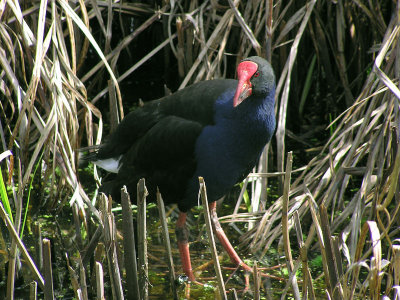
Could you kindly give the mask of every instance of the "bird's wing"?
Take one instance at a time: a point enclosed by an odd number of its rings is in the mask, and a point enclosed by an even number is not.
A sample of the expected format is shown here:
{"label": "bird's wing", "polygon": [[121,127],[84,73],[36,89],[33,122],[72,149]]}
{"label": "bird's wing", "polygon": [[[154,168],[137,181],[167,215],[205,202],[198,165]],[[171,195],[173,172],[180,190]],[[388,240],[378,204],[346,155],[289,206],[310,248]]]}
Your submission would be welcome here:
{"label": "bird's wing", "polygon": [[202,130],[204,125],[198,122],[175,116],[165,116],[153,126],[138,140],[137,140],[124,156],[121,164],[127,164],[135,166],[135,168],[149,170],[169,168],[186,161],[193,161],[196,141]]}
{"label": "bird's wing", "polygon": [[146,134],[136,141],[126,154],[122,157],[120,169],[115,180],[110,183],[104,190],[109,193],[118,196],[119,190],[122,185],[126,185],[129,191],[135,191],[137,183],[140,178],[146,178],[146,185],[150,194],[154,197],[156,189],[159,188],[162,192],[165,203],[176,203],[179,199],[183,199],[186,188],[186,183],[193,175],[197,166],[194,152],[197,139],[203,128],[203,124],[191,120],[187,120],[176,116],[166,116],[145,133]]}

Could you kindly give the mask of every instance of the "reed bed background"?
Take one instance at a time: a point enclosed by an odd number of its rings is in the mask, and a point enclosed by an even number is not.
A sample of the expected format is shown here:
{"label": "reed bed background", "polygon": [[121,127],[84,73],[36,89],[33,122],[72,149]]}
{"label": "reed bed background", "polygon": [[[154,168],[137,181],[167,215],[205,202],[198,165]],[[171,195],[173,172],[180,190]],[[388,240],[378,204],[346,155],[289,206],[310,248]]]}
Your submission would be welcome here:
{"label": "reed bed background", "polygon": [[[282,289],[275,294],[256,278],[250,290],[253,295],[268,298],[285,297],[287,292],[296,299],[316,298],[314,283],[323,277],[325,294],[334,299],[400,299],[400,198],[399,189],[400,153],[399,149],[400,1],[357,0],[349,1],[260,1],[93,1],[1,1],[0,5],[0,166],[1,223],[0,244],[0,272],[5,294],[11,297],[22,278],[25,285],[34,280],[45,294],[59,297],[66,293],[75,293],[76,298],[85,299],[94,293],[95,285],[92,281],[88,293],[86,278],[101,277],[101,264],[116,265],[117,254],[110,252],[116,241],[103,251],[93,252],[107,223],[111,224],[110,208],[98,208],[96,187],[102,180],[96,168],[89,170],[95,180],[87,180],[87,172],[80,171],[78,148],[100,143],[104,135],[112,130],[125,114],[143,101],[154,99],[198,81],[224,77],[234,77],[235,67],[240,60],[250,55],[260,55],[271,61],[277,76],[276,103],[277,127],[275,139],[266,148],[258,166],[243,183],[233,213],[220,219],[239,231],[242,251],[250,251],[260,266],[273,246],[281,250],[287,272]],[[50,238],[63,254],[55,252],[69,271],[64,287],[48,288],[52,278],[41,262],[41,254],[51,249],[48,242],[41,243],[40,233],[60,217],[68,218],[74,235],[64,235],[60,229]],[[310,259],[316,252],[320,253],[322,261],[317,277],[310,270]],[[112,290],[114,299],[123,296],[127,287],[118,290],[114,281]],[[35,250],[25,245],[32,237],[39,241]],[[96,270],[89,270],[89,259],[97,261]],[[120,260],[121,278],[129,271]],[[34,223],[49,214],[50,222]]]}

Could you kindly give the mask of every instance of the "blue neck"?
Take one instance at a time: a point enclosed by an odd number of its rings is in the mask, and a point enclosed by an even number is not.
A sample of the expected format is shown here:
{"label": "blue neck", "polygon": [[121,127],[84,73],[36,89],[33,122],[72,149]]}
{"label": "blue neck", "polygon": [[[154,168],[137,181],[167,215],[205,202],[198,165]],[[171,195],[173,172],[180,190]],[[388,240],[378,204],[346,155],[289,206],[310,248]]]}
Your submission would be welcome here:
{"label": "blue neck", "polygon": [[196,204],[197,197],[198,187],[198,176],[202,176],[206,180],[209,201],[214,201],[221,197],[235,184],[251,171],[251,169],[256,163],[264,147],[271,137],[275,129],[274,96],[273,92],[267,98],[253,97],[246,99],[238,106],[235,109],[232,104],[233,92],[230,91],[223,94],[217,101],[215,105],[215,124],[204,128],[197,141],[195,151],[197,164],[197,168],[187,191],[188,204],[192,202],[192,206]]}
{"label": "blue neck", "polygon": [[261,143],[262,147],[269,141],[275,129],[275,112],[274,107],[275,101],[274,96],[275,94],[273,89],[265,98],[253,96],[244,100],[241,104],[236,107],[233,107],[232,102],[231,92],[222,95],[216,103],[215,108],[216,113],[215,118],[216,126],[224,128],[225,134],[220,137],[222,138],[226,137],[228,140],[232,136],[231,140],[236,140],[235,135],[238,139],[249,140],[253,141],[249,144],[256,143],[256,144]]}

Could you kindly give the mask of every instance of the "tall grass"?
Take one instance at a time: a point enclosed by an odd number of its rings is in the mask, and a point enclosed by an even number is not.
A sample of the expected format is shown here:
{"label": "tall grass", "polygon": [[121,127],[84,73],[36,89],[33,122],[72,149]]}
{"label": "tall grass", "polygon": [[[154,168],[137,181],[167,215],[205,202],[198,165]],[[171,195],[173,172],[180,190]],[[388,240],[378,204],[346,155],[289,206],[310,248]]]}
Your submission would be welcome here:
{"label": "tall grass", "polygon": [[[259,259],[283,236],[287,239],[292,229],[299,233],[296,247],[301,254],[291,259],[292,272],[286,290],[291,288],[296,269],[302,265],[304,285],[298,285],[303,297],[313,298],[311,274],[307,262],[307,253],[319,249],[323,258],[322,274],[330,297],[348,299],[367,296],[376,300],[379,296],[399,297],[399,191],[400,153],[399,149],[400,1],[315,1],[175,1],[121,2],[45,0],[28,2],[0,1],[0,153],[12,150],[14,163],[8,157],[0,161],[3,180],[9,188],[7,197],[0,186],[2,204],[10,202],[9,219],[1,213],[4,223],[12,222],[16,236],[8,226],[12,242],[3,254],[9,261],[8,278],[14,278],[19,248],[23,247],[24,235],[18,241],[24,213],[34,221],[38,215],[68,210],[81,223],[76,227],[85,232],[81,246],[74,249],[81,253],[91,240],[90,225],[102,223],[95,198],[91,199],[79,180],[77,148],[100,143],[109,127],[103,125],[122,118],[134,99],[136,103],[164,93],[161,82],[174,91],[201,80],[234,76],[234,68],[238,61],[250,55],[260,55],[270,60],[277,74],[276,104],[277,124],[276,139],[267,146],[258,166],[243,185],[241,195],[247,195],[244,189],[251,191],[250,219],[237,213],[220,219],[230,223],[246,220],[251,224],[241,240]],[[280,197],[284,190],[286,151],[294,151],[291,188],[273,203],[266,186],[280,186]],[[285,230],[283,234],[281,224],[283,202],[287,204]],[[34,196],[30,206],[26,204],[32,183]],[[33,276],[42,285],[44,280],[34,267]],[[10,279],[7,289],[8,296],[13,293],[14,284]],[[101,179],[94,168],[95,179],[98,184]],[[329,125],[331,115],[338,117]]]}

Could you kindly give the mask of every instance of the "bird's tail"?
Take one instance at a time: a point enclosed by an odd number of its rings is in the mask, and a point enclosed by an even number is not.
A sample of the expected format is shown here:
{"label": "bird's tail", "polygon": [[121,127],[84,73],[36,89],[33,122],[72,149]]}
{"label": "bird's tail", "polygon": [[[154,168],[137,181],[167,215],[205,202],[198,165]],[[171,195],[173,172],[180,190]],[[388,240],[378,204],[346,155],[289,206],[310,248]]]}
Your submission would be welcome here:
{"label": "bird's tail", "polygon": [[96,146],[91,146],[79,149],[79,166],[83,166],[89,162],[91,162],[95,164],[105,170],[112,173],[118,173],[120,166],[120,164],[121,156],[108,158],[99,158],[99,152],[98,152],[101,145],[94,145]]}
{"label": "bird's tail", "polygon": [[96,146],[91,146],[83,148],[78,149],[78,163],[80,168],[82,168],[86,167],[89,162],[92,162],[97,160],[97,155],[100,145],[94,145]]}
{"label": "bird's tail", "polygon": [[79,155],[79,159],[80,163],[82,160],[83,162],[88,161],[90,162],[91,161],[97,160],[98,149],[99,149],[101,145],[92,145],[94,146],[90,146],[78,149]]}

